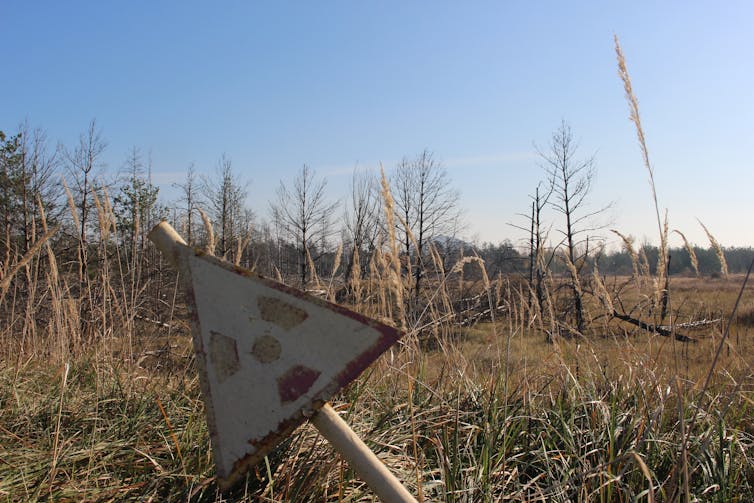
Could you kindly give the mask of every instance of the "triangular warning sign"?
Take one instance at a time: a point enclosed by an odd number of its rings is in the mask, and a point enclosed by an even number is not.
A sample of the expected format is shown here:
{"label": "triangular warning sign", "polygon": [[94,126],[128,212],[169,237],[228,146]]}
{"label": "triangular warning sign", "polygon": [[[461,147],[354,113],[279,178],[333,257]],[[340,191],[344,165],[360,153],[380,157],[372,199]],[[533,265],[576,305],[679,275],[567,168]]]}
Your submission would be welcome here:
{"label": "triangular warning sign", "polygon": [[280,441],[332,396],[354,379],[401,336],[400,331],[334,304],[330,303],[201,253],[185,246],[177,245],[172,251],[187,289],[192,318],[195,348],[219,480],[225,487],[251,466],[257,463]]}

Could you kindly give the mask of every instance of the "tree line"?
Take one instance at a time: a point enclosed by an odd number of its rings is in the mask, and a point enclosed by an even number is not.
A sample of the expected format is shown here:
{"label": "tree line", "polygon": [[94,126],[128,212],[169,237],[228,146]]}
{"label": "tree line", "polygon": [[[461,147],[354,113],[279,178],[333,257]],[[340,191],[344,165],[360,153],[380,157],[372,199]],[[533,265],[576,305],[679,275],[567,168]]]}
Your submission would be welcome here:
{"label": "tree line", "polygon": [[[104,316],[97,307],[117,294],[144,318],[159,319],[166,305],[172,274],[145,238],[150,228],[165,218],[185,237],[188,243],[262,274],[311,291],[321,288],[321,278],[337,278],[342,288],[338,300],[349,301],[348,284],[369,278],[375,261],[392,239],[406,293],[404,300],[407,313],[425,312],[428,291],[465,256],[483,260],[487,278],[511,278],[524,286],[529,305],[545,306],[548,282],[558,276],[568,288],[557,293],[572,326],[581,333],[585,328],[584,299],[588,273],[631,276],[641,267],[653,275],[662,266],[668,274],[711,275],[721,274],[720,250],[690,246],[670,250],[670,257],[660,261],[658,248],[647,243],[633,250],[630,239],[622,235],[623,249],[605,251],[604,226],[595,222],[610,205],[591,206],[590,193],[596,165],[593,156],[579,159],[571,128],[564,121],[554,133],[547,148],[539,150],[544,178],[534,189],[529,210],[522,215],[525,224],[513,224],[530,236],[525,243],[470,243],[462,239],[464,224],[460,196],[444,166],[428,149],[403,159],[383,175],[355,167],[348,196],[338,201],[328,193],[327,180],[306,164],[291,178],[281,180],[265,214],[257,215],[246,205],[251,188],[229,156],[221,155],[213,169],[200,173],[190,164],[182,181],[173,185],[179,196],[172,202],[161,201],[158,187],[153,183],[151,158],[135,146],[126,153],[119,169],[109,171],[103,161],[108,145],[96,121],[92,120],[74,145],[52,145],[43,130],[22,124],[16,133],[0,133],[0,209],[3,215],[0,242],[0,293],[28,291],[31,272],[17,273],[42,238],[56,259],[54,264],[73,279],[66,282],[67,295],[89,298],[78,305],[82,331]],[[728,248],[721,252],[727,261],[725,273],[744,271],[754,255],[751,248]],[[468,263],[462,270],[467,281],[481,281],[479,269]],[[107,287],[92,280],[105,274]],[[49,267],[40,256],[38,267]]]}
{"label": "tree line", "polygon": [[[349,197],[336,201],[327,191],[327,181],[306,164],[290,179],[282,179],[265,215],[256,215],[248,206],[249,185],[228,155],[221,155],[214,168],[200,173],[193,165],[187,166],[184,179],[174,185],[179,195],[175,201],[163,201],[151,176],[153,168],[150,157],[135,146],[128,151],[118,169],[108,169],[103,160],[109,145],[96,121],[92,120],[73,145],[53,145],[42,130],[23,124],[16,133],[0,133],[0,209],[2,213],[0,281],[21,300],[30,289],[30,272],[18,274],[22,268],[30,268],[32,253],[36,254],[36,267],[42,281],[54,255],[56,272],[66,276],[65,294],[76,298],[82,330],[104,314],[94,314],[116,294],[131,301],[135,310],[146,309],[150,318],[159,318],[171,275],[146,238],[149,229],[165,218],[185,237],[188,243],[262,274],[307,289],[318,290],[320,278],[333,277],[338,269],[346,284],[351,277],[368,278],[375,251],[384,248],[390,235],[401,241],[403,271],[410,280],[414,306],[423,294],[429,248],[439,238],[453,244],[461,217],[458,196],[444,168],[427,149],[415,157],[407,157],[387,175],[395,198],[394,228],[388,229],[379,174],[365,169],[354,169]],[[438,243],[434,250],[441,250],[449,263],[456,250]],[[42,239],[52,255],[40,254]]]}

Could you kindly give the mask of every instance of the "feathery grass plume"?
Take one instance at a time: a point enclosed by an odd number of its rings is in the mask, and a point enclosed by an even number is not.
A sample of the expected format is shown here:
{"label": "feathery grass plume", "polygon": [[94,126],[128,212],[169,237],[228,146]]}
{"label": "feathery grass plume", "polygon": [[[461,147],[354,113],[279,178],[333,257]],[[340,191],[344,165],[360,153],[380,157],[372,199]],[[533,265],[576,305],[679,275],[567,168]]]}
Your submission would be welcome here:
{"label": "feathery grass plume", "polygon": [[624,85],[626,99],[628,103],[630,113],[629,118],[635,125],[638,139],[644,163],[649,175],[650,183],[656,214],[658,229],[662,238],[662,226],[656,189],[654,178],[653,168],[650,162],[645,136],[640,118],[638,101],[634,93],[630,77],[617,35],[614,36],[615,49],[618,63],[619,75]]}
{"label": "feathery grass plume", "polygon": [[[54,253],[48,239],[48,241],[45,245],[46,250],[47,248],[47,260],[49,263],[49,271],[52,279],[51,284],[56,286],[58,283],[58,263],[55,257],[55,251]],[[38,194],[37,199],[37,206],[39,209],[39,218],[42,225],[42,234],[47,234],[48,229],[47,226],[47,213],[45,210],[44,204],[42,204],[42,199]]]}
{"label": "feathery grass plume", "polygon": [[582,291],[579,279],[579,275],[574,263],[570,259],[567,254],[563,253],[561,257],[568,270],[571,277],[572,286],[575,289],[577,294],[581,296],[583,292]]}
{"label": "feathery grass plume", "polygon": [[207,215],[202,209],[197,207],[197,209],[201,217],[205,230],[207,234],[207,242],[205,250],[208,255],[214,256],[215,252],[215,239],[213,227],[211,221]]}
{"label": "feathery grass plume", "polygon": [[452,304],[448,290],[444,265],[442,258],[434,243],[430,243],[429,246],[430,254],[432,258],[435,269],[438,273],[439,279],[439,284],[438,288],[443,304],[444,313],[450,313],[453,311]]}
{"label": "feathery grass plume", "polygon": [[111,201],[107,187],[103,184],[101,188],[103,193],[102,198],[103,210],[104,208],[106,221],[105,223],[108,227],[107,232],[108,238],[112,232],[113,234],[116,230],[116,219]]}
{"label": "feathery grass plume", "polygon": [[721,269],[721,273],[726,279],[728,276],[728,268],[726,259],[722,248],[719,243],[704,224],[698,219],[696,219],[705,232],[711,245],[715,252],[719,260]]}
{"label": "feathery grass plume", "polygon": [[107,223],[107,215],[101,203],[95,187],[92,187],[92,197],[94,200],[94,205],[97,209],[97,222],[99,225],[99,232],[100,238],[103,242],[106,241],[109,236],[110,227]]}
{"label": "feathery grass plume", "polygon": [[339,268],[341,264],[343,252],[343,243],[341,242],[338,247],[335,254],[332,272],[331,277],[331,283]]}
{"label": "feathery grass plume", "polygon": [[624,85],[626,99],[628,103],[630,113],[629,118],[635,126],[644,164],[648,172],[660,239],[660,245],[656,277],[654,282],[655,286],[655,295],[657,302],[664,296],[663,291],[665,282],[664,277],[666,273],[668,249],[668,227],[667,210],[665,214],[664,224],[661,218],[654,177],[654,172],[650,160],[645,135],[640,118],[638,101],[634,93],[630,77],[617,35],[614,38],[616,55],[619,69],[618,73]]}
{"label": "feathery grass plume", "polygon": [[[305,246],[307,265],[311,272],[311,279],[315,284],[317,289],[321,289],[321,285],[320,280],[316,271],[315,265],[311,256],[308,246]],[[302,288],[305,288],[306,285],[302,285]]]}
{"label": "feathery grass plume", "polygon": [[482,284],[484,285],[484,289],[491,293],[492,287],[489,276],[487,276],[487,267],[484,262],[484,259],[478,255],[474,251],[474,262],[479,266],[479,270],[482,274]]}
{"label": "feathery grass plume", "polygon": [[[571,285],[574,290],[576,295],[580,298],[583,298],[583,293],[579,276],[578,272],[574,263],[571,261],[569,256],[564,252],[561,257],[567,268],[570,274],[571,278]],[[584,313],[587,311],[584,309]]]}
{"label": "feathery grass plume", "polygon": [[103,208],[98,195],[95,188],[93,186],[92,191],[92,195],[95,206],[97,210],[98,224],[101,239],[104,241],[106,229],[105,228],[105,212]]}
{"label": "feathery grass plume", "polygon": [[471,262],[473,257],[471,256],[464,256],[457,261],[450,270],[448,274],[451,275],[456,273],[460,273],[465,265]]}
{"label": "feathery grass plume", "polygon": [[[314,266],[314,260],[312,259],[312,255],[309,251],[309,247],[307,245],[304,249],[306,252],[306,262],[308,267],[311,274],[310,281],[313,281],[315,286],[318,290],[322,288],[322,285],[319,280],[319,275],[317,274],[317,270]],[[301,285],[301,288],[306,288],[306,285]]]}
{"label": "feathery grass plume", "polygon": [[495,299],[496,305],[500,305],[503,299],[502,293],[503,281],[502,271],[498,271],[498,274],[494,283],[495,285]]}
{"label": "feathery grass plume", "polygon": [[111,233],[115,226],[115,220],[106,187],[101,187],[103,193],[101,199],[97,192],[96,187],[92,186],[92,194],[97,212],[99,230],[101,241],[105,242],[109,240]]}
{"label": "feathery grass plume", "polygon": [[9,272],[5,274],[0,282],[0,305],[2,305],[5,296],[13,278],[20,270],[26,266],[39,251],[42,247],[57,231],[59,227],[56,227],[48,231],[35,242],[32,245],[26,253],[22,256],[20,260],[10,267]]}
{"label": "feathery grass plume", "polygon": [[334,279],[336,275],[337,271],[340,266],[343,252],[343,243],[341,242],[338,247],[335,254],[333,266],[327,289],[327,296],[330,301],[335,302],[335,292],[333,288]]}
{"label": "feathery grass plume", "polygon": [[641,275],[648,278],[650,277],[650,269],[649,260],[644,246],[639,248],[638,257],[639,255],[639,267]]}
{"label": "feathery grass plume", "polygon": [[233,258],[233,264],[236,266],[240,266],[241,257],[243,248],[243,243],[244,239],[241,235],[236,238],[236,251]]}
{"label": "feathery grass plume", "polygon": [[239,236],[237,239],[237,247],[234,265],[240,266],[240,262],[242,257],[243,250],[247,248],[250,242],[252,237],[253,228],[251,225],[243,237]]}
{"label": "feathery grass plume", "polygon": [[693,268],[697,277],[700,275],[698,260],[695,252],[693,248],[690,244],[685,236],[680,230],[674,229],[673,232],[677,233],[682,239],[686,250],[690,258],[690,261]]}
{"label": "feathery grass plume", "polygon": [[[557,319],[555,315],[556,310],[553,299],[553,294],[556,290],[556,286],[552,274],[547,274],[544,276],[543,289],[544,298],[546,302],[547,312],[549,318],[550,328],[550,332],[553,337],[557,335]],[[543,327],[544,325],[544,319],[543,321]]]}
{"label": "feathery grass plume", "polygon": [[444,262],[437,247],[435,243],[429,242],[429,249],[435,269],[437,272],[440,279],[446,278],[446,272]]}
{"label": "feathery grass plume", "polygon": [[350,287],[354,297],[353,299],[354,305],[358,310],[361,304],[362,298],[361,269],[359,249],[354,247],[352,255],[351,277],[346,279],[349,281]]}
{"label": "feathery grass plume", "polygon": [[[380,238],[370,261],[369,292],[377,294],[377,313],[386,319],[393,319],[393,311],[390,299],[390,292],[392,288],[393,275],[391,261],[389,252],[384,251],[381,237]],[[388,256],[387,260],[385,257],[385,252]]]}
{"label": "feathery grass plume", "polygon": [[611,233],[612,232],[621,238],[622,242],[622,246],[624,250],[628,253],[631,259],[633,275],[638,281],[639,277],[639,257],[636,251],[633,246],[633,238],[625,235],[615,229],[611,229]]}
{"label": "feathery grass plume", "polygon": [[77,239],[78,253],[76,253],[78,269],[80,272],[80,280],[83,281],[84,279],[83,275],[86,249],[83,245],[82,241],[81,224],[79,218],[78,213],[72,193],[66,183],[65,179],[61,177],[62,184],[65,190],[70,212],[74,223],[74,228]]}
{"label": "feathery grass plume", "polygon": [[97,187],[93,185],[91,190],[97,213],[100,238],[100,246],[97,251],[102,265],[98,268],[99,286],[102,297],[97,301],[98,305],[101,335],[112,334],[114,325],[113,320],[113,309],[121,309],[120,305],[116,301],[116,295],[111,284],[111,273],[109,257],[107,250],[112,233],[115,227],[115,219],[107,190],[104,186],[100,187],[102,195],[98,194]]}
{"label": "feathery grass plume", "polygon": [[383,208],[386,219],[386,225],[390,250],[390,259],[392,267],[391,280],[399,317],[399,326],[406,327],[406,314],[404,304],[403,286],[401,279],[401,266],[399,258],[398,243],[395,235],[394,212],[394,203],[388,181],[385,175],[384,170],[381,165],[381,193],[383,201]]}
{"label": "feathery grass plume", "polygon": [[491,284],[486,269],[484,260],[476,254],[471,256],[464,256],[455,263],[449,274],[461,272],[466,264],[472,263],[476,263],[480,270],[482,277],[484,288],[487,290],[492,291]]}
{"label": "feathery grass plume", "polygon": [[[472,258],[474,263],[478,265],[482,276],[483,284],[487,297],[492,325],[493,336],[497,336],[496,316],[495,318],[497,305],[493,299],[493,289],[487,273],[485,261],[477,255],[476,250]],[[508,372],[508,363],[506,363],[506,388],[507,390]],[[508,340],[507,352],[509,353],[510,349],[510,336]],[[506,356],[506,362],[510,361]],[[508,296],[510,297],[510,292]]]}
{"label": "feathery grass plume", "polygon": [[666,287],[666,277],[669,273],[668,268],[668,237],[669,233],[668,212],[665,211],[663,223],[661,230],[661,243],[658,255],[658,261],[655,282],[655,289],[654,293],[655,297],[656,305],[666,305],[668,293]]}
{"label": "feathery grass plume", "polygon": [[599,269],[597,260],[593,260],[593,276],[596,288],[597,297],[602,301],[608,312],[611,316],[615,311],[611,296],[606,287],[602,279]]}
{"label": "feathery grass plume", "polygon": [[[45,243],[48,261],[47,282],[50,300],[51,315],[48,324],[48,334],[56,334],[60,341],[67,341],[66,345],[60,342],[57,345],[61,347],[70,345],[71,338],[67,336],[67,332],[65,328],[64,308],[62,300],[64,290],[61,286],[60,281],[60,274],[56,257],[49,239]],[[40,214],[40,220],[44,236],[49,232],[45,209],[40,196],[38,194],[37,203]],[[59,355],[64,359],[67,356],[62,350]]]}
{"label": "feathery grass plume", "polygon": [[[414,247],[414,249],[418,251],[419,249],[418,243],[412,231],[409,226],[399,214],[395,214],[396,217],[401,225],[404,229],[407,236],[410,242]],[[411,259],[410,252],[406,257],[406,278],[409,279],[413,277],[413,265]],[[421,257],[417,257],[417,261],[421,261]]]}
{"label": "feathery grass plume", "polygon": [[[383,278],[383,273],[386,273],[389,278],[392,278],[391,271],[388,271],[382,252],[382,243],[378,243],[378,246],[376,247],[369,264],[369,293],[376,291],[377,295],[377,311],[378,315],[386,319],[392,319],[392,308],[386,296],[387,287],[383,288],[384,279]],[[391,279],[386,281],[390,283]]]}
{"label": "feathery grass plume", "polygon": [[[66,350],[72,346],[75,339],[68,330],[68,326],[73,318],[68,316],[68,305],[72,301],[64,299],[64,294],[65,290],[59,283],[53,283],[49,275],[48,278],[50,284],[49,288],[51,315],[48,321],[47,332],[49,337],[48,342],[49,345],[48,354],[51,358],[54,354],[59,358],[58,362],[67,360],[69,356]],[[56,275],[59,274],[56,270]]]}
{"label": "feathery grass plume", "polygon": [[77,211],[73,196],[64,178],[61,178],[62,184],[65,190],[67,200],[73,221],[75,227],[76,235],[80,235],[80,222]]}
{"label": "feathery grass plume", "polygon": [[529,287],[526,301],[529,302],[527,326],[530,328],[533,327],[535,322],[536,322],[540,332],[544,332],[543,317],[544,309],[532,287]]}

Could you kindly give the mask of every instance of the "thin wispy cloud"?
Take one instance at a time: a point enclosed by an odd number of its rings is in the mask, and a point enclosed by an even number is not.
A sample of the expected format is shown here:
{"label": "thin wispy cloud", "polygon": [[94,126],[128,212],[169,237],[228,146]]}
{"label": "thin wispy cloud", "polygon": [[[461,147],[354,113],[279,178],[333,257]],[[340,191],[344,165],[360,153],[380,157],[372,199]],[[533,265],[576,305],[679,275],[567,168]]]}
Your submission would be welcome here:
{"label": "thin wispy cloud", "polygon": [[518,162],[533,161],[539,157],[533,152],[512,152],[510,153],[505,153],[484,155],[454,158],[446,159],[443,163],[447,168],[477,166],[487,166],[504,164]]}
{"label": "thin wispy cloud", "polygon": [[[535,153],[531,152],[512,152],[460,157],[454,157],[446,159],[438,158],[442,165],[450,169],[462,167],[466,168],[471,167],[482,167],[497,166],[504,164],[533,161],[539,157]],[[353,172],[355,168],[378,172],[382,165],[386,170],[390,170],[400,162],[399,160],[384,160],[380,161],[357,162],[347,165],[340,165],[324,166],[316,169],[324,176],[350,176]]]}
{"label": "thin wispy cloud", "polygon": [[324,176],[328,177],[347,176],[352,175],[355,169],[371,171],[378,173],[381,165],[388,169],[396,164],[397,161],[372,161],[368,162],[359,162],[348,165],[341,165],[325,166],[318,168],[314,168]]}

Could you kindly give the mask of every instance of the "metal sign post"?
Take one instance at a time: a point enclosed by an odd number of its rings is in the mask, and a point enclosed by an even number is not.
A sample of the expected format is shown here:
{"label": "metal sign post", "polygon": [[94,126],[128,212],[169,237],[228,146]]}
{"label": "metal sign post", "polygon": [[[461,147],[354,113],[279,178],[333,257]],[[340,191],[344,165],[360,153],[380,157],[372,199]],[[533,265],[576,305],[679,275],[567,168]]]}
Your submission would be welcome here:
{"label": "metal sign post", "polygon": [[411,495],[326,402],[355,378],[400,337],[400,331],[342,307],[308,295],[301,291],[262,277],[189,247],[169,224],[161,222],[148,236],[178,269],[185,289],[192,324],[193,340],[220,486],[226,489],[249,468],[257,463],[306,419],[310,421],[384,502],[416,502]]}

